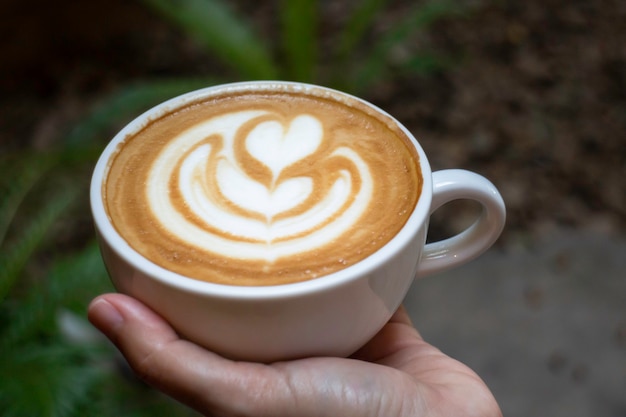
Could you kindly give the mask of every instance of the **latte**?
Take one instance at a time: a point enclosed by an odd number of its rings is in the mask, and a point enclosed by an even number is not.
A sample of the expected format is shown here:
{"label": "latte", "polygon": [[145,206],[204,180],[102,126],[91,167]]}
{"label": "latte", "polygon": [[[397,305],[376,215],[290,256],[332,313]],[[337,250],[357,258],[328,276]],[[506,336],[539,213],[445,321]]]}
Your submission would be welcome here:
{"label": "latte", "polygon": [[103,191],[107,213],[119,234],[139,253],[160,266],[191,278],[221,284],[255,286],[284,284],[320,277],[347,267],[371,255],[392,239],[408,219],[419,197],[422,184],[418,156],[408,137],[392,119],[358,100],[322,89],[301,90],[277,87],[235,92],[223,92],[181,106],[154,120],[126,138],[110,161]]}

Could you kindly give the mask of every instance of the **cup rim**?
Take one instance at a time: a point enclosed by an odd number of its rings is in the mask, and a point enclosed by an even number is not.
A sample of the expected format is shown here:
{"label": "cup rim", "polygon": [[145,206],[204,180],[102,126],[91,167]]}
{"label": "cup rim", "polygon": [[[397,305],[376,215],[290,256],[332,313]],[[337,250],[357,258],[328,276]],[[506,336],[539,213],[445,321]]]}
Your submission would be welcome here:
{"label": "cup rim", "polygon": [[[119,257],[143,274],[165,285],[184,291],[222,298],[241,299],[260,299],[290,297],[324,291],[352,282],[368,275],[386,263],[419,236],[419,232],[426,222],[429,215],[432,196],[432,172],[426,155],[418,141],[408,129],[391,115],[377,106],[351,94],[330,88],[311,84],[287,81],[245,81],[211,86],[188,92],[165,101],[149,109],[135,118],[120,130],[111,140],[100,155],[93,172],[90,187],[90,203],[97,234]],[[376,252],[350,266],[330,274],[304,281],[274,285],[244,286],[213,283],[191,278],[164,268],[147,259],[129,245],[112,224],[104,206],[102,195],[102,186],[108,173],[109,159],[126,137],[133,134],[155,118],[191,103],[225,91],[244,91],[253,88],[257,90],[261,88],[273,91],[280,88],[308,92],[314,91],[357,101],[391,119],[409,138],[419,157],[420,172],[422,176],[422,189],[413,211],[399,232]]]}

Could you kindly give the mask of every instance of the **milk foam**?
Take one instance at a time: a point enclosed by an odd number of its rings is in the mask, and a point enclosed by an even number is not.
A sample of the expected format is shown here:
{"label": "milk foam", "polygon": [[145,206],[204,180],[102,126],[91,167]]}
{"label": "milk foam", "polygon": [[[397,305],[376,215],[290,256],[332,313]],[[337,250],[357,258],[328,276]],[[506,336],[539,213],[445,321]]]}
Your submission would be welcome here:
{"label": "milk foam", "polygon": [[[234,112],[209,119],[182,132],[163,148],[148,173],[146,190],[148,203],[155,217],[168,232],[195,247],[234,259],[274,261],[279,258],[309,251],[327,245],[354,227],[372,200],[373,192],[373,177],[369,166],[356,151],[344,145],[330,151],[313,155],[320,151],[326,134],[322,122],[311,115],[303,114],[286,121],[264,110]],[[331,185],[318,190],[312,174],[289,177],[288,168],[302,162],[309,162],[316,168],[338,166],[324,163],[318,158],[342,158],[352,169],[334,168],[337,172],[322,172],[325,177],[335,178]],[[272,175],[268,181],[252,177],[248,168],[251,163],[259,164]],[[243,131],[245,153],[237,149]],[[182,197],[183,203],[172,197],[174,192]]]}

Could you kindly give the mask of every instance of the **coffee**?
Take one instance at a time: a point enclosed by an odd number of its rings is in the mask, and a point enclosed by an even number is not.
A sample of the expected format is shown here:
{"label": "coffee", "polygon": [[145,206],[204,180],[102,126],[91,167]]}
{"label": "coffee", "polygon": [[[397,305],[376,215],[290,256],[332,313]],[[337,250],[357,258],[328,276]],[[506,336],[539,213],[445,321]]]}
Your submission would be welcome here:
{"label": "coffee", "polygon": [[358,262],[381,248],[401,229],[415,207],[422,185],[418,155],[404,131],[390,118],[358,100],[322,89],[303,90],[283,86],[218,93],[181,106],[153,120],[125,139],[109,162],[103,195],[107,212],[118,233],[138,252],[156,264],[191,278],[221,284],[255,286],[284,284],[311,279],[332,273]]}

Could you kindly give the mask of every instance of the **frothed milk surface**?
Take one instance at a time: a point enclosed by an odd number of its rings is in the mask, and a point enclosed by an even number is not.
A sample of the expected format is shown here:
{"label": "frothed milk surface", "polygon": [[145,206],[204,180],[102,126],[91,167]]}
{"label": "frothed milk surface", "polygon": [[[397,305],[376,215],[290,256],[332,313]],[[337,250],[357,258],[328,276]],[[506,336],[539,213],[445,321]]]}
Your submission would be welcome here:
{"label": "frothed milk surface", "polygon": [[229,285],[274,285],[313,279],[349,266],[372,254],[390,240],[403,226],[418,200],[422,185],[418,156],[404,132],[390,119],[358,101],[336,96],[325,91],[303,93],[285,89],[281,91],[266,91],[230,93],[191,103],[149,123],[137,133],[129,136],[118,148],[110,163],[103,194],[108,214],[117,230],[134,249],[158,265],[191,278]]}

